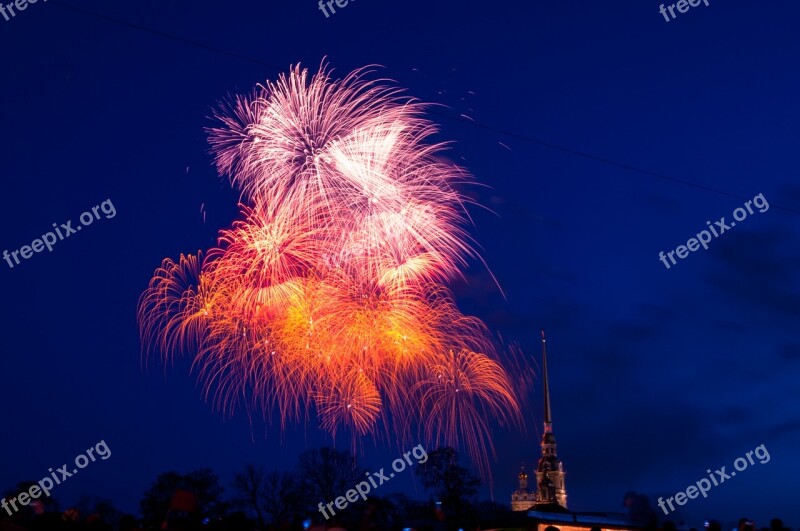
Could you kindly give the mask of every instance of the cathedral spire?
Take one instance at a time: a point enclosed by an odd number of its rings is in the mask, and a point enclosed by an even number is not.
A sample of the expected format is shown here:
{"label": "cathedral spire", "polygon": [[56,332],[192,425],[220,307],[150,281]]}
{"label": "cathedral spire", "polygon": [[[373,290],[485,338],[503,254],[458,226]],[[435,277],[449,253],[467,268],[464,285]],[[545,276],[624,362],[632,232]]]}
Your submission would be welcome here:
{"label": "cathedral spire", "polygon": [[555,505],[567,509],[567,496],[563,463],[558,459],[556,439],[552,429],[552,422],[547,361],[545,333],[542,329],[542,362],[544,405],[544,431],[541,442],[541,452],[535,472],[535,483],[528,489],[528,474],[522,469],[519,474],[520,487],[512,495],[512,511],[538,510],[536,508],[552,509]]}
{"label": "cathedral spire", "polygon": [[541,331],[542,339],[543,376],[544,406],[544,427],[545,433],[552,433],[552,423],[550,401],[548,376],[547,367],[546,342],[545,334],[544,330]]}

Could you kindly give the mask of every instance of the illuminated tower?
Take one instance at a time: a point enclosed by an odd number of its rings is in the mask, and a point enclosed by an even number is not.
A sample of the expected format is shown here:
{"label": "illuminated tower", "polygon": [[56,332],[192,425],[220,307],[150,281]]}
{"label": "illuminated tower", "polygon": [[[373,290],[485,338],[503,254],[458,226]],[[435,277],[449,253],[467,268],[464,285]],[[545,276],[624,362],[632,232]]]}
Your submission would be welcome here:
{"label": "illuminated tower", "polygon": [[512,511],[525,511],[531,509],[536,502],[537,498],[537,493],[529,490],[527,486],[528,482],[528,475],[523,466],[518,476],[519,482],[519,488],[512,495],[512,499],[511,503]]}
{"label": "illuminated tower", "polygon": [[536,482],[538,487],[535,505],[557,504],[567,509],[567,496],[565,484],[565,473],[563,469],[563,463],[559,461],[557,456],[555,436],[552,430],[552,423],[547,365],[546,342],[544,331],[542,331],[542,359],[544,402],[544,432],[542,437],[541,452],[536,471]]}
{"label": "illuminated tower", "polygon": [[541,456],[538,461],[535,473],[535,483],[532,491],[528,487],[528,475],[523,468],[518,475],[519,487],[512,495],[511,505],[513,511],[523,511],[557,505],[567,509],[567,497],[563,464],[557,457],[555,437],[552,431],[552,422],[549,391],[549,382],[547,369],[546,342],[544,332],[542,332],[542,358],[544,406],[544,431],[541,444]]}

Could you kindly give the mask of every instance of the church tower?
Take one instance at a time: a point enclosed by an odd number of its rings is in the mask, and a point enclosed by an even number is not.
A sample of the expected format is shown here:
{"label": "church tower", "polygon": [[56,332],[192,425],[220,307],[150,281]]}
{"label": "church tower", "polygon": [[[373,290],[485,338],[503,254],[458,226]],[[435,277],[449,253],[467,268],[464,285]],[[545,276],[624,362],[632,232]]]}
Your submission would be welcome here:
{"label": "church tower", "polygon": [[563,463],[559,461],[557,456],[555,436],[552,430],[552,425],[547,364],[546,341],[544,331],[542,331],[543,382],[544,398],[544,431],[541,446],[541,456],[538,463],[536,474],[538,493],[536,505],[555,503],[567,509],[567,496],[565,484],[565,473],[563,469]]}
{"label": "church tower", "polygon": [[526,511],[531,509],[535,503],[537,498],[537,493],[528,489],[528,476],[523,467],[518,475],[519,483],[519,488],[512,495],[512,502],[511,500],[512,511]]}
{"label": "church tower", "polygon": [[533,490],[528,489],[528,475],[523,469],[518,476],[520,487],[512,495],[512,510],[519,511],[542,508],[549,505],[557,505],[567,509],[567,497],[563,464],[557,457],[557,447],[552,427],[552,423],[547,365],[546,340],[542,330],[542,359],[544,406],[544,431],[541,444],[541,453],[535,473],[536,481]]}

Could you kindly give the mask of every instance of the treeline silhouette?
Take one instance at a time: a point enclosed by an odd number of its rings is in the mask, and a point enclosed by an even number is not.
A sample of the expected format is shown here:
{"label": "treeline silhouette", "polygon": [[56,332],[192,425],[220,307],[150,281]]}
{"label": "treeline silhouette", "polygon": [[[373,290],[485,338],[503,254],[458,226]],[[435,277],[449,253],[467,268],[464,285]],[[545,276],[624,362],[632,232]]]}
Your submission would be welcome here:
{"label": "treeline silhouette", "polygon": [[[326,530],[377,531],[411,528],[435,531],[475,528],[480,519],[510,512],[504,505],[488,502],[478,503],[476,497],[480,479],[460,464],[458,452],[447,447],[428,452],[425,462],[414,465],[415,473],[430,496],[427,501],[413,500],[403,494],[391,494],[387,486],[369,494],[367,499],[348,503],[346,510],[336,510],[327,520],[319,510],[319,504],[332,502],[363,481],[368,473],[349,452],[328,448],[313,449],[300,454],[296,465],[292,471],[269,470],[263,466],[249,464],[236,474],[226,489],[212,470],[203,468],[185,473],[171,471],[160,474],[142,496],[139,515],[124,514],[116,509],[111,500],[84,495],[75,505],[62,510],[55,498],[37,498],[11,515],[0,509],[0,531],[74,530],[121,531],[175,530],[278,531],[322,531]],[[29,490],[34,482],[22,482],[5,492],[4,497],[10,499]]]}
{"label": "treeline silhouette", "polygon": [[[268,470],[263,466],[245,465],[225,488],[212,470],[203,468],[185,473],[171,471],[160,474],[143,494],[138,515],[122,514],[109,499],[84,495],[73,505],[63,510],[53,497],[35,499],[15,512],[0,509],[0,531],[149,531],[153,530],[210,531],[472,531],[497,528],[536,529],[536,524],[523,512],[511,512],[509,505],[476,500],[480,479],[460,464],[458,451],[445,446],[429,453],[412,468],[428,495],[428,500],[414,500],[403,494],[391,494],[386,485],[369,494],[367,499],[348,502],[347,507],[326,519],[318,508],[343,496],[369,474],[349,452],[328,448],[313,449],[302,453],[292,471]],[[663,518],[652,507],[647,496],[632,491],[623,495],[622,504],[627,510],[628,527],[645,531],[699,531]],[[757,527],[754,521],[742,517],[735,531],[790,531],[780,519],[774,518],[768,527]],[[9,501],[36,484],[27,480],[4,492],[3,498]],[[704,531],[724,531],[719,521],[710,519]],[[550,525],[546,531],[558,531],[558,525]]]}

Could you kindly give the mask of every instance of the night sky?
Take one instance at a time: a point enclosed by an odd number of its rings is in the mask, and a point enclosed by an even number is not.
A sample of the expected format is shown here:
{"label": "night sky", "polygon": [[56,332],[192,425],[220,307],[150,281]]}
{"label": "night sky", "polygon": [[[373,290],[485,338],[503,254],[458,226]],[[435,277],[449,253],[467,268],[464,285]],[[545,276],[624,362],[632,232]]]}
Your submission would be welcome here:
{"label": "night sky", "polygon": [[[698,526],[709,517],[728,525],[746,515],[763,527],[775,515],[797,529],[800,412],[800,185],[797,167],[800,79],[797,1],[712,0],[666,22],[656,0],[601,2],[354,1],[326,19],[313,0],[213,2],[194,0],[119,2],[41,0],[0,25],[2,190],[0,194],[0,250],[15,250],[108,199],[116,212],[12,268],[1,260],[0,491],[42,476],[104,439],[113,457],[92,464],[52,492],[65,508],[84,492],[110,498],[124,511],[137,512],[141,495],[160,472],[211,467],[225,484],[248,462],[289,469],[303,449],[329,445],[349,449],[349,437],[331,438],[316,427],[316,418],[285,432],[241,411],[227,418],[205,401],[185,359],[172,366],[143,363],[136,319],[136,302],[162,259],[214,246],[217,233],[237,218],[238,193],[215,173],[205,133],[212,109],[229,94],[243,92],[300,62],[314,71],[324,59],[340,75],[368,64],[421,100],[438,104],[429,116],[442,127],[437,139],[452,142],[447,155],[473,173],[479,184],[464,191],[486,208],[471,208],[474,237],[505,298],[478,261],[453,288],[462,311],[481,317],[495,333],[520,344],[533,364],[540,360],[539,329],[547,332],[554,429],[566,471],[570,510],[622,512],[625,491],[666,498],[763,444],[771,456],[682,507],[674,518]],[[527,430],[495,429],[494,500],[508,503],[521,462],[533,469],[542,428],[541,387],[537,385],[526,403]],[[730,225],[734,211],[761,193],[770,209],[754,213],[668,269],[659,259],[724,216]],[[365,438],[361,458],[368,469],[386,466],[399,455],[396,447]],[[428,496],[409,476],[396,485],[418,499]]]}

